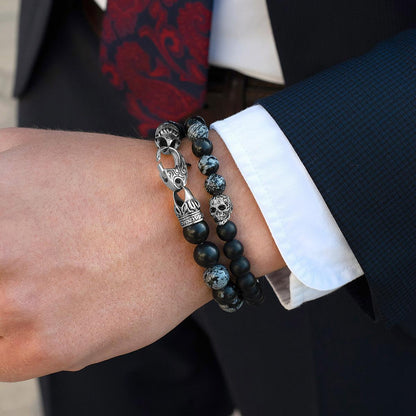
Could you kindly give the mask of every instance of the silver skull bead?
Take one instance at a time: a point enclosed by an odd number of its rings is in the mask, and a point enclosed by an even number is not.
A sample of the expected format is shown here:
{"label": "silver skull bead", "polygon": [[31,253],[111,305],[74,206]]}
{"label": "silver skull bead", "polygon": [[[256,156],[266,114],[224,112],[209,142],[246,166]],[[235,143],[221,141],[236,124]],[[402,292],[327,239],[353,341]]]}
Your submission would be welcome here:
{"label": "silver skull bead", "polygon": [[221,194],[215,196],[211,198],[210,203],[210,213],[213,218],[218,225],[224,225],[229,219],[231,215],[233,208],[231,200],[227,195]]}
{"label": "silver skull bead", "polygon": [[178,149],[181,143],[182,137],[179,127],[172,122],[164,122],[157,127],[155,134],[155,142],[157,146],[161,150],[163,154],[170,154],[169,148],[173,148],[176,150]]}

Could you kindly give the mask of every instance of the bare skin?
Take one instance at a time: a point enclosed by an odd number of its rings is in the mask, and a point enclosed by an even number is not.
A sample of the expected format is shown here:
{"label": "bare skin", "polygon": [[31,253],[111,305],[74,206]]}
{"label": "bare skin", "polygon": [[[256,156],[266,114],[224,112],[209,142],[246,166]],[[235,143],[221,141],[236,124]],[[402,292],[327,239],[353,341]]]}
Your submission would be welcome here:
{"label": "bare skin", "polygon": [[[0,132],[0,381],[19,381],[63,370],[77,370],[94,363],[144,347],[163,336],[193,312],[211,299],[210,291],[202,281],[202,270],[192,259],[193,246],[185,241],[172,207],[172,193],[162,183],[157,173],[154,143],[106,135],[21,129],[7,129]],[[221,172],[228,180],[227,194],[232,198],[235,209],[233,217],[239,228],[238,238],[243,242],[254,273],[258,276],[282,267],[284,263],[253,197],[220,138],[211,132],[215,153],[221,161]],[[189,186],[203,206],[207,207],[208,195],[202,190],[203,178],[197,168],[188,142],[182,149],[187,161],[191,162]]]}

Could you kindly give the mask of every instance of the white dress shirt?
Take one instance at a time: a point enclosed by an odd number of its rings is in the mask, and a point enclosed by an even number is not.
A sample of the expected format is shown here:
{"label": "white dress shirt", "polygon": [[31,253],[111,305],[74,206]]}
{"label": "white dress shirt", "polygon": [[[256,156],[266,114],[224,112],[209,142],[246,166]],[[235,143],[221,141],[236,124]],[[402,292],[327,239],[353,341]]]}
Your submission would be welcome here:
{"label": "white dress shirt", "polygon": [[208,60],[211,65],[232,69],[251,77],[279,84],[284,84],[284,79],[274,39],[267,7],[266,0],[214,0]]}
{"label": "white dress shirt", "polygon": [[274,120],[263,107],[256,105],[222,121],[215,122],[212,127],[220,134],[254,196],[279,250],[290,271],[286,273],[281,271],[267,276],[283,306],[290,310],[305,302],[327,294],[360,276],[363,272],[315,185],[289,142]]}
{"label": "white dress shirt", "polygon": [[[255,198],[279,250],[288,267],[267,276],[269,281],[283,306],[288,309],[292,309],[307,301],[326,295],[362,275],[362,270],[320,194],[296,153],[279,127],[265,109],[257,105],[212,125],[224,141]],[[263,80],[280,84],[284,83],[282,71],[274,40],[267,8],[266,0],[214,0],[209,55],[210,64],[236,70],[246,75]],[[102,9],[106,8],[107,0],[95,0]]]}

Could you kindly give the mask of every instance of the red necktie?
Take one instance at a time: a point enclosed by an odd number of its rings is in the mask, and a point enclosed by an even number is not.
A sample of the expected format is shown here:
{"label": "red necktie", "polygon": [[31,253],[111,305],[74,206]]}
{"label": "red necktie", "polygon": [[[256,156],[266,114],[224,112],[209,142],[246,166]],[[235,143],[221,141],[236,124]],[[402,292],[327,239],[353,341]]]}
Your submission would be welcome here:
{"label": "red necktie", "polygon": [[181,120],[202,107],[204,102],[208,63],[207,62],[212,0],[187,1],[183,0],[109,0],[103,25],[100,54],[103,72],[114,86],[124,93],[128,112],[138,120],[138,129],[141,135],[148,135],[164,120]]}

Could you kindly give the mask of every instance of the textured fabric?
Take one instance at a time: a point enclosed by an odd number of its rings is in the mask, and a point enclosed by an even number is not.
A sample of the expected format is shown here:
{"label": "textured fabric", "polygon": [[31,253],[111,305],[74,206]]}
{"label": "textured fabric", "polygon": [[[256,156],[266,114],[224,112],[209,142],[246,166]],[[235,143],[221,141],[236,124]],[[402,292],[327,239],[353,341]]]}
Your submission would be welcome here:
{"label": "textured fabric", "polygon": [[268,6],[275,38],[286,84],[290,85],[316,73],[348,59],[365,53],[377,43],[415,25],[416,13],[416,2],[412,0],[323,0],[316,1],[298,0],[281,0],[277,1],[269,0]]}
{"label": "textured fabric", "polygon": [[[266,0],[230,0],[224,1],[218,0],[213,2],[213,9],[211,33],[209,44],[208,62],[212,65],[236,70],[248,76],[270,82],[284,84],[282,72],[269,19]],[[94,0],[102,10],[106,10],[107,0]]]}
{"label": "textured fabric", "polygon": [[279,275],[283,281],[270,280],[284,306],[291,309],[306,301],[314,299],[342,286],[363,274],[361,269],[320,194],[285,136],[274,120],[264,108],[258,105],[249,108],[212,126],[220,135],[230,151],[238,167],[254,196],[278,248],[287,265],[294,275]]}
{"label": "textured fabric", "polygon": [[375,47],[370,53],[344,63],[283,91],[275,96],[261,100],[261,104],[269,111],[286,135],[314,181],[363,269],[368,280],[379,318],[391,325],[399,323],[416,309],[416,224],[413,213],[416,206],[416,193],[414,188],[416,172],[416,133],[415,129],[416,111],[416,31],[411,29]]}
{"label": "textured fabric", "polygon": [[181,120],[203,106],[208,66],[207,62],[212,0],[189,1],[185,0],[139,0],[131,1],[109,0],[103,24],[102,39],[100,54],[103,72],[115,87],[124,92],[127,111],[138,120],[138,131],[143,135],[148,135],[163,121],[168,119]]}
{"label": "textured fabric", "polygon": [[47,27],[48,18],[52,8],[52,0],[42,0],[42,4],[35,2],[22,1],[20,5],[20,18],[17,55],[17,62],[19,62],[16,69],[14,91],[14,95],[18,95],[23,92],[30,79],[31,72],[34,66],[35,61],[40,50],[42,41]]}

